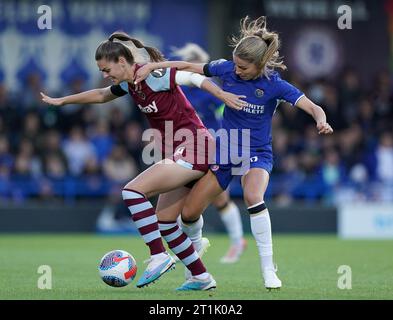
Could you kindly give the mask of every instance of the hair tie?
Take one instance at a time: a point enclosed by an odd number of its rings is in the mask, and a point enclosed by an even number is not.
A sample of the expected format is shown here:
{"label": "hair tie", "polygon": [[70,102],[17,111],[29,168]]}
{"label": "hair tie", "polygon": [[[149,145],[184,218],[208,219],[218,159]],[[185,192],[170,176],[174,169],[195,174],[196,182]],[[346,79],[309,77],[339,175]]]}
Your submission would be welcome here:
{"label": "hair tie", "polygon": [[127,48],[131,53],[134,59],[135,63],[142,64],[144,64],[151,61],[150,56],[145,48],[137,48],[133,42],[134,41],[129,40],[127,41],[123,41],[116,38],[114,38],[113,41],[121,44]]}

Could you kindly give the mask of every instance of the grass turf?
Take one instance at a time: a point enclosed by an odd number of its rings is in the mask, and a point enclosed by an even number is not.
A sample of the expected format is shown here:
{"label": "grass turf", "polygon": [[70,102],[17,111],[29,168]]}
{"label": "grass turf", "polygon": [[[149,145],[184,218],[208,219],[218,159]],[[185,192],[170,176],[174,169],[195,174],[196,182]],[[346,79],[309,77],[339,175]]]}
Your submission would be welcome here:
{"label": "grass turf", "polygon": [[[214,292],[177,292],[173,290],[184,282],[184,267],[178,262],[176,269],[171,271],[149,287],[140,289],[135,288],[136,281],[144,270],[143,260],[148,259],[148,250],[139,237],[121,236],[103,236],[84,234],[59,235],[3,234],[0,238],[1,271],[0,276],[0,300],[11,299],[91,299],[172,300],[213,300],[217,299],[232,300],[310,299],[393,299],[393,241],[383,240],[374,241],[354,240],[339,240],[335,236],[309,235],[277,235],[273,236],[275,256],[275,260],[279,267],[278,274],[284,285],[280,291],[268,292],[263,286],[255,243],[252,237],[248,236],[248,248],[238,263],[231,265],[222,265],[218,261],[228,247],[228,239],[225,235],[207,234],[212,244],[203,259],[208,269],[215,277],[218,287]],[[103,283],[98,276],[97,266],[102,256],[113,249],[122,249],[132,253],[137,261],[138,271],[135,281],[124,288],[112,288]],[[52,270],[52,289],[47,290],[38,289],[37,282],[40,276],[37,269],[41,265],[49,265]],[[352,273],[352,289],[340,290],[337,285],[340,275],[338,269],[340,265],[350,266]]]}

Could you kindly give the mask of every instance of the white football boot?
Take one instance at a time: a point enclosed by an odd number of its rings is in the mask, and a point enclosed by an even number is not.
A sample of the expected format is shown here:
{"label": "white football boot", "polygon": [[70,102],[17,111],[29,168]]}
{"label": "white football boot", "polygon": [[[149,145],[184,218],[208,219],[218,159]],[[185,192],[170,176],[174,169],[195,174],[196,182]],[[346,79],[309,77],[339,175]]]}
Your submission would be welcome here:
{"label": "white football boot", "polygon": [[282,285],[282,284],[281,280],[277,277],[276,272],[278,271],[277,266],[274,268],[264,268],[263,271],[263,275],[265,288],[269,290],[269,291],[272,289],[280,289]]}

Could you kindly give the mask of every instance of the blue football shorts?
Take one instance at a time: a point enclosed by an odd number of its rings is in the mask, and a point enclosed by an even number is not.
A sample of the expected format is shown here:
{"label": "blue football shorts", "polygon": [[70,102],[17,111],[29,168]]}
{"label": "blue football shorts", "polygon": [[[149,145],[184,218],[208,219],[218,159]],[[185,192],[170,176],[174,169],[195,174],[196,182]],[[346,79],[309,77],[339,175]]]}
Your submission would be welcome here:
{"label": "blue football shorts", "polygon": [[210,170],[214,173],[222,189],[226,190],[234,176],[242,176],[246,174],[250,168],[260,168],[266,170],[270,176],[273,166],[273,156],[271,148],[267,148],[257,148],[250,150],[249,154],[236,160],[236,162],[231,161],[231,160],[223,162],[221,158],[214,164],[210,166]]}

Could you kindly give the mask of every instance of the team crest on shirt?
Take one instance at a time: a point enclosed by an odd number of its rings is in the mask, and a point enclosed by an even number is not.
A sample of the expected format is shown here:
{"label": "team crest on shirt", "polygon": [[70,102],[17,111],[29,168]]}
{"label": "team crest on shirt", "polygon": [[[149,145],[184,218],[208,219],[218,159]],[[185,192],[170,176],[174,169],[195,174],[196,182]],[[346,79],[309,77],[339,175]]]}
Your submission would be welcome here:
{"label": "team crest on shirt", "polygon": [[211,165],[210,168],[210,170],[214,172],[218,170],[219,169],[219,165]]}
{"label": "team crest on shirt", "polygon": [[146,94],[144,92],[140,91],[136,91],[136,93],[140,99],[145,100],[146,98]]}
{"label": "team crest on shirt", "polygon": [[261,89],[256,89],[255,92],[255,96],[259,98],[263,96],[264,95],[264,91]]}
{"label": "team crest on shirt", "polygon": [[151,72],[151,75],[156,78],[160,78],[164,76],[166,73],[166,69],[164,68],[159,68],[161,69],[156,69]]}

